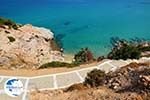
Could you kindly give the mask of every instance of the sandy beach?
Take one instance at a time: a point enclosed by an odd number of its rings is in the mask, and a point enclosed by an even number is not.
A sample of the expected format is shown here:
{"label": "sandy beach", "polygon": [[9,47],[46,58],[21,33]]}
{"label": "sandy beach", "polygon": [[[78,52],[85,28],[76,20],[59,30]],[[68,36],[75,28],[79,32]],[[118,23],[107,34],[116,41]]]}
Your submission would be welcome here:
{"label": "sandy beach", "polygon": [[73,61],[74,55],[72,54],[64,54],[63,58],[64,56],[64,61],[68,63],[71,63]]}

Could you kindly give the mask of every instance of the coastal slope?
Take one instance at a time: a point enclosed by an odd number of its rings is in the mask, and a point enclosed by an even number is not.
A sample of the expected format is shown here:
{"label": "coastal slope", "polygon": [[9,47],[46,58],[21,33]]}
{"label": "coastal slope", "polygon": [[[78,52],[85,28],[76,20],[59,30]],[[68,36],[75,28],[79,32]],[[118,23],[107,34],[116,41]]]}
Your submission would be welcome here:
{"label": "coastal slope", "polygon": [[1,25],[0,30],[0,64],[1,68],[8,69],[19,69],[24,68],[33,69],[37,68],[41,65],[48,62],[57,61],[63,61],[62,53],[59,51],[52,48],[54,44],[52,44],[53,42],[54,35],[51,31],[51,30],[39,27],[37,27],[27,24],[28,25],[23,25],[18,27],[17,29],[11,28],[5,25]]}

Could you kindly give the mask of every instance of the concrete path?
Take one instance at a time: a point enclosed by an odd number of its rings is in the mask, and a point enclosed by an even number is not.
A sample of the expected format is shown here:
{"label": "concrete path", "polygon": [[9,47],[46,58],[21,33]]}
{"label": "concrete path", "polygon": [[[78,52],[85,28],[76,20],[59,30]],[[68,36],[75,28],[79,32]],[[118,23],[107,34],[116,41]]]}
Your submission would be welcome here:
{"label": "concrete path", "polygon": [[[115,71],[115,70],[132,62],[139,62],[150,61],[150,58],[141,58],[141,59],[137,61],[138,60],[125,60],[127,61],[119,60],[110,60],[103,63],[97,66],[94,66],[89,68],[85,68],[68,72],[61,73],[55,74],[46,75],[31,77],[27,77],[9,76],[0,76],[0,100],[28,100],[28,92],[36,89],[41,90],[48,90],[64,88],[69,86],[73,84],[83,82],[87,74],[87,73],[96,68],[96,69],[100,69],[105,71],[106,73],[111,71]],[[4,87],[5,81],[12,77],[16,77],[22,81],[24,86],[24,92],[19,96],[14,98],[10,97],[6,94],[4,92]]]}

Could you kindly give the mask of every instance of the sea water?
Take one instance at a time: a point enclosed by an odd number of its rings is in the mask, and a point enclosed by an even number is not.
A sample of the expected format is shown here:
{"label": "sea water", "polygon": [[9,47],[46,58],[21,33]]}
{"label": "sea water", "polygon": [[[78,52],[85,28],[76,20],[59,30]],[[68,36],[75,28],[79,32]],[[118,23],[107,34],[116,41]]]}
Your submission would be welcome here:
{"label": "sea water", "polygon": [[138,38],[150,39],[150,0],[0,0],[0,16],[4,17],[9,18],[19,23],[25,24],[30,23],[37,26],[49,28],[54,32],[55,36],[62,36],[61,39],[65,53],[69,54],[73,54],[77,52],[81,48],[87,47],[91,49],[95,56],[105,55],[109,52],[111,48],[110,39],[113,37],[117,37],[125,39]]}

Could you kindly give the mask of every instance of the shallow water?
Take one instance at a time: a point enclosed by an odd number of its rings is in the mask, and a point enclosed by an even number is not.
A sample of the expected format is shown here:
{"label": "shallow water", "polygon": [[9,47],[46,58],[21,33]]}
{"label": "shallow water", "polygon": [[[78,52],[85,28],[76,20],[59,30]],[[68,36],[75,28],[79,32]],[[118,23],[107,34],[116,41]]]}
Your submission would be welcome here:
{"label": "shallow water", "polygon": [[33,25],[40,26],[52,29],[55,33],[55,35],[63,34],[62,42],[66,53],[72,54],[76,52],[81,48],[88,47],[94,52],[95,56],[102,55],[106,55],[110,50],[111,45],[110,44],[110,37],[118,37],[126,39],[134,38],[136,37],[141,38],[150,39],[150,0],[35,0],[0,0],[0,16],[10,18],[16,21],[16,22],[25,24],[28,23],[32,23]]}

